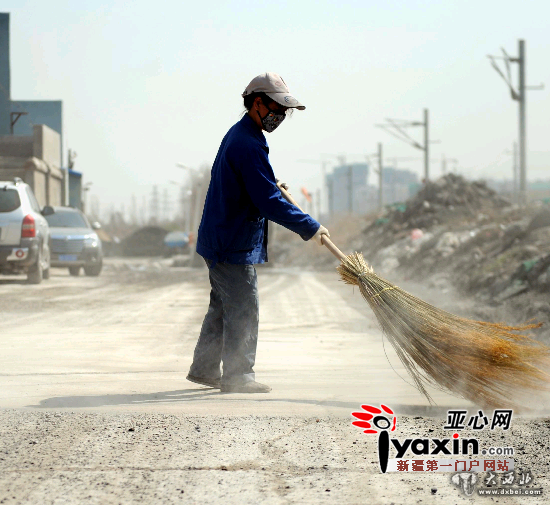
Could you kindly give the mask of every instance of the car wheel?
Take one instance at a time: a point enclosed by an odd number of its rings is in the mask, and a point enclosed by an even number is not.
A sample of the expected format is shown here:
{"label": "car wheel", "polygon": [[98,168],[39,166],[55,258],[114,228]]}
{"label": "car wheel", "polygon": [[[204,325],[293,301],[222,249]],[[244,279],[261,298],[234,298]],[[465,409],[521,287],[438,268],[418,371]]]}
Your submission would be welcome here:
{"label": "car wheel", "polygon": [[34,265],[29,268],[27,274],[27,282],[30,284],[38,284],[42,282],[43,276],[42,256],[40,250],[38,254],[37,260]]}
{"label": "car wheel", "polygon": [[101,272],[102,268],[102,262],[100,262],[100,263],[92,265],[85,266],[84,269],[86,275],[89,276],[99,276]]}
{"label": "car wheel", "polygon": [[69,267],[69,272],[71,276],[78,276],[80,272],[80,266],[75,266],[73,267]]}

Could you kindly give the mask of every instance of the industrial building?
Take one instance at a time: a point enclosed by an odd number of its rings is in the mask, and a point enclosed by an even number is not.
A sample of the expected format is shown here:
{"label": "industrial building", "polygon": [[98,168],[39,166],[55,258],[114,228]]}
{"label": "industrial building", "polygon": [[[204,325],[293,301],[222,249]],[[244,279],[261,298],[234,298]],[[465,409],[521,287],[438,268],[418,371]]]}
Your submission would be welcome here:
{"label": "industrial building", "polygon": [[349,213],[355,213],[362,214],[368,212],[368,201],[365,201],[365,190],[367,186],[369,167],[367,163],[357,163],[353,164],[348,164],[335,167],[332,173],[326,175],[325,181],[328,194],[328,207],[330,216],[342,215]]}
{"label": "industrial building", "polygon": [[[331,217],[347,214],[366,214],[377,210],[379,206],[379,192],[377,187],[368,184],[369,166],[366,162],[336,166],[331,174],[326,175],[325,182],[328,195],[328,210]],[[420,184],[417,174],[409,170],[384,167],[382,174],[383,203],[386,205],[405,201],[411,197],[418,191]]]}
{"label": "industrial building", "polygon": [[[37,101],[33,100],[11,100],[10,40],[10,13],[0,13],[0,180],[10,177],[15,173],[32,186],[40,204],[65,205],[69,204],[69,182],[68,171],[62,168],[63,139],[62,108],[62,101],[58,100]],[[80,174],[75,174],[76,179],[71,185],[76,192],[80,192]],[[57,185],[61,185],[60,190],[56,189]],[[39,158],[42,154],[46,158]]]}
{"label": "industrial building", "polygon": [[403,169],[398,169],[391,167],[385,167],[382,173],[383,189],[383,200],[384,204],[391,204],[405,201],[412,197],[420,188],[420,182],[417,174],[409,170]]}

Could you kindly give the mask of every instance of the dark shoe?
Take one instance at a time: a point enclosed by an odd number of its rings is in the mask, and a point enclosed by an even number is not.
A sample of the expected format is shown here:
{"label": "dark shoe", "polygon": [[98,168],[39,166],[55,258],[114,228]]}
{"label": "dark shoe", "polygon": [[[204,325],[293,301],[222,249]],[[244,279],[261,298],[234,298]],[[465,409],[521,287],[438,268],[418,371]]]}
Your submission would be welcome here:
{"label": "dark shoe", "polygon": [[267,393],[271,391],[271,389],[269,386],[253,381],[242,384],[230,385],[221,385],[221,392],[230,393]]}
{"label": "dark shoe", "polygon": [[202,378],[196,377],[190,374],[188,374],[186,378],[188,380],[194,383],[195,383],[215,388],[220,388],[221,384],[221,383],[220,379],[216,379]]}

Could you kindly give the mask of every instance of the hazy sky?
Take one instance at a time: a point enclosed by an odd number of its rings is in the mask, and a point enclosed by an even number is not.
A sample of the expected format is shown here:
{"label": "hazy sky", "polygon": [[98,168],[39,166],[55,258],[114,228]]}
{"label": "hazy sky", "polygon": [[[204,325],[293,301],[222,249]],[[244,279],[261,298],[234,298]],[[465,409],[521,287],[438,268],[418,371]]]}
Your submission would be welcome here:
{"label": "hazy sky", "polygon": [[[383,141],[384,157],[422,157],[422,153],[373,126],[388,117],[421,121],[423,108],[430,108],[432,139],[442,141],[432,145],[432,176],[439,176],[441,154],[459,160],[459,172],[472,176],[503,178],[511,175],[511,158],[505,152],[517,137],[517,102],[512,101],[503,81],[491,67],[486,55],[499,53],[501,45],[514,57],[518,38],[526,39],[528,85],[550,84],[549,0],[501,1],[474,0],[330,1],[171,1],[2,0],[0,11],[11,13],[11,53],[12,99],[63,99],[64,146],[78,152],[75,168],[90,182],[103,207],[128,205],[133,192],[141,203],[143,195],[149,195],[153,184],[168,188],[174,199],[178,188],[168,182],[184,180],[185,172],[175,167],[176,161],[195,167],[214,159],[222,137],[243,111],[241,93],[253,76],[269,70],[281,74],[295,96],[306,106],[272,134],[267,134],[275,174],[295,187],[302,185],[313,191],[321,185],[320,165],[298,162],[302,159],[320,160],[322,155],[346,154],[349,161],[362,161]],[[547,177],[550,164],[548,141],[549,91],[528,91],[528,162],[530,178]],[[397,164],[422,174],[421,160]],[[410,131],[420,140],[421,128]],[[512,69],[517,83],[517,64]]]}

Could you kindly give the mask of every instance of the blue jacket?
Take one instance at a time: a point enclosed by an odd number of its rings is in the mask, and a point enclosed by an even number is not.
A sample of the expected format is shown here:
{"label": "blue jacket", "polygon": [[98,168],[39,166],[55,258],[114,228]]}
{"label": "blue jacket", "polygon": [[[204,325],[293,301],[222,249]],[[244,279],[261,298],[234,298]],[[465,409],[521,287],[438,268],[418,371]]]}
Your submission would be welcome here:
{"label": "blue jacket", "polygon": [[315,219],[301,211],[284,199],[276,185],[276,180],[268,158],[269,149],[264,134],[246,113],[243,118],[230,129],[223,139],[212,168],[210,185],[207,194],[197,240],[197,253],[214,262],[225,262],[235,264],[255,264],[267,261],[267,220],[273,221],[299,234],[305,241],[313,237],[320,225]]}

